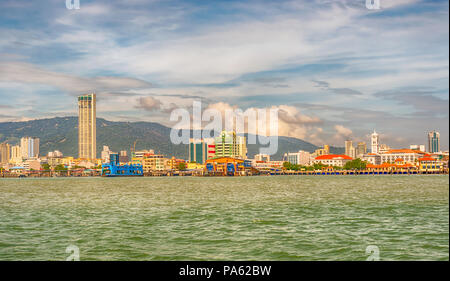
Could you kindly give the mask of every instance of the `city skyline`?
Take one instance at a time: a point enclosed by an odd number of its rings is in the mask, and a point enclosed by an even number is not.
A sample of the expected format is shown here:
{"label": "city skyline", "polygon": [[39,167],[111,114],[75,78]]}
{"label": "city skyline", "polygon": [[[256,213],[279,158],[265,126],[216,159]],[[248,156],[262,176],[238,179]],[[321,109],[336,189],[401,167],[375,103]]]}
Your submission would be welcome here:
{"label": "city skyline", "polygon": [[[63,1],[42,1],[38,3],[18,3],[4,0],[0,4],[0,89],[0,121],[15,121],[57,116],[77,116],[77,110],[72,101],[73,97],[95,91],[98,96],[98,116],[114,121],[148,121],[170,126],[167,122],[170,110],[179,106],[189,108],[193,100],[200,100],[211,108],[253,108],[276,107],[280,109],[280,135],[300,138],[317,145],[328,144],[341,146],[349,138],[355,143],[366,141],[374,128],[381,132],[380,139],[394,147],[408,147],[412,144],[426,144],[426,133],[435,130],[440,132],[441,151],[448,149],[448,1],[411,1],[381,1],[382,7],[379,11],[368,10],[362,1],[343,1],[265,2],[263,11],[260,4],[233,2],[213,4],[192,2],[142,3],[136,1],[126,6],[108,1],[82,1],[80,10],[67,10]],[[37,11],[25,18],[26,11]],[[207,14],[207,25],[201,18]]]}

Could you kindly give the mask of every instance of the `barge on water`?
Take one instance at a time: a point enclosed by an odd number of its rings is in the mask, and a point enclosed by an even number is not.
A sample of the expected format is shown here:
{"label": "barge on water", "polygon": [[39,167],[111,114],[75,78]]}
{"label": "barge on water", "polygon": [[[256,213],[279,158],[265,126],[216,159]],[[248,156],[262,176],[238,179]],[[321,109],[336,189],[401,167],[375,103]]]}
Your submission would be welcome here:
{"label": "barge on water", "polygon": [[110,162],[102,165],[102,170],[101,175],[105,177],[126,177],[139,176],[143,176],[143,168],[141,164],[128,164],[120,165],[119,160],[119,154],[117,153],[111,153],[110,156]]}

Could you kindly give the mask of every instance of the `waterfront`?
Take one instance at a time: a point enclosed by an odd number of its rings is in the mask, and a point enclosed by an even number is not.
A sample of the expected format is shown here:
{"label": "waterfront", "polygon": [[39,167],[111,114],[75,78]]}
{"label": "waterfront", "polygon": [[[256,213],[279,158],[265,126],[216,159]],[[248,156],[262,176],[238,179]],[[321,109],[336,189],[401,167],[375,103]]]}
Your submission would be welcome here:
{"label": "waterfront", "polygon": [[363,176],[352,177],[320,176],[216,177],[212,178],[202,177],[74,178],[0,179],[0,260],[64,260],[68,255],[65,251],[68,245],[80,247],[80,260],[365,260],[368,256],[365,252],[367,246],[374,245],[380,248],[380,260],[449,260],[449,175],[405,175]]}

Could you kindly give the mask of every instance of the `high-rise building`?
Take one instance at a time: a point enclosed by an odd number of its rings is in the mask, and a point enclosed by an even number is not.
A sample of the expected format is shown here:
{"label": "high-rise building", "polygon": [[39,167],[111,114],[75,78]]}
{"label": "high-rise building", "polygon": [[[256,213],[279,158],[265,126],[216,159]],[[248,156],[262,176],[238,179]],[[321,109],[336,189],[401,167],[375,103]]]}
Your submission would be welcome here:
{"label": "high-rise building", "polygon": [[200,164],[204,164],[205,162],[208,158],[208,145],[211,144],[211,141],[204,140],[202,139],[200,140],[190,139],[189,148],[189,162],[193,163],[194,162]]}
{"label": "high-rise building", "polygon": [[231,157],[236,158],[247,159],[247,153],[246,138],[242,136],[237,136],[235,132],[229,132],[223,131],[219,137],[215,138],[215,157]]}
{"label": "high-rise building", "polygon": [[37,158],[39,155],[39,148],[40,142],[39,138],[26,137],[22,137],[20,141],[20,145],[21,155],[22,158]]}
{"label": "high-rise building", "polygon": [[379,140],[379,136],[376,132],[375,129],[374,131],[371,135],[371,153],[373,153],[377,154],[378,152]]}
{"label": "high-rise building", "polygon": [[89,94],[87,95],[83,95],[78,97],[79,120],[78,125],[79,154],[79,158],[86,159],[96,159],[96,94]]}
{"label": "high-rise building", "polygon": [[16,145],[11,147],[11,155],[10,162],[16,164],[22,162],[22,158],[21,149],[20,145]]}
{"label": "high-rise building", "polygon": [[351,140],[347,140],[346,142],[345,140],[345,155],[349,156],[350,157],[355,158],[356,156],[356,151]]}
{"label": "high-rise building", "polygon": [[356,155],[357,157],[361,157],[367,153],[367,147],[365,142],[359,142],[356,149]]}
{"label": "high-rise building", "polygon": [[0,146],[0,164],[6,164],[10,161],[11,157],[11,147],[9,144],[5,143],[1,143]]}
{"label": "high-rise building", "polygon": [[440,151],[440,133],[436,131],[433,131],[428,133],[428,146],[429,150],[427,150],[431,153],[435,153]]}
{"label": "high-rise building", "polygon": [[114,152],[110,151],[109,147],[107,146],[103,146],[103,149],[101,153],[101,158],[103,163],[109,163],[110,161],[110,154]]}

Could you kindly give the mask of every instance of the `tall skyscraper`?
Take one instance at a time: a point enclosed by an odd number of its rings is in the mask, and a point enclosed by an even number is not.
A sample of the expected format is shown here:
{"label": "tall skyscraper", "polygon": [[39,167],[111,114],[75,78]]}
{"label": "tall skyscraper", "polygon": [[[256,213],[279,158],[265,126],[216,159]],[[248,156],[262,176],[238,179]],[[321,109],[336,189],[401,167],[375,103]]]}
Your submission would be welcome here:
{"label": "tall skyscraper", "polygon": [[11,147],[9,144],[5,143],[1,143],[0,146],[0,164],[7,164],[9,161],[11,157]]}
{"label": "tall skyscraper", "polygon": [[207,153],[208,149],[207,145],[209,145],[202,139],[203,140],[198,140],[190,139],[189,148],[189,162],[194,162],[200,164],[204,164],[207,159]]}
{"label": "tall skyscraper", "polygon": [[11,147],[11,155],[10,162],[13,163],[18,163],[22,162],[22,158],[21,149],[20,145],[16,145]]}
{"label": "tall skyscraper", "polygon": [[242,136],[237,136],[235,132],[229,132],[223,131],[219,137],[215,138],[215,153],[216,157],[231,157],[236,158],[247,159],[247,153],[246,138]]}
{"label": "tall skyscraper", "polygon": [[26,137],[22,137],[20,141],[20,147],[21,157],[26,158],[35,158],[39,157],[39,150],[40,142],[39,138]]}
{"label": "tall skyscraper", "polygon": [[371,152],[377,154],[378,152],[379,140],[379,136],[376,132],[375,129],[374,131],[371,135]]}
{"label": "tall skyscraper", "polygon": [[356,153],[357,157],[361,156],[367,153],[367,147],[365,142],[359,142],[356,149]]}
{"label": "tall skyscraper", "polygon": [[429,150],[428,151],[432,153],[439,152],[440,150],[440,133],[436,131],[433,131],[428,133],[428,146]]}
{"label": "tall skyscraper", "polygon": [[350,157],[355,158],[356,156],[356,151],[351,140],[347,140],[346,142],[345,140],[345,155],[346,155]]}
{"label": "tall skyscraper", "polygon": [[78,97],[79,120],[78,125],[79,154],[79,158],[88,159],[96,159],[96,94],[89,94],[87,95],[83,95]]}

